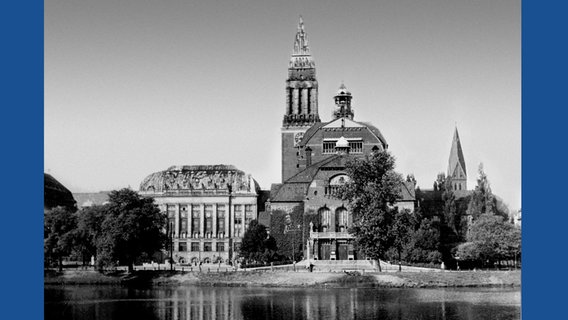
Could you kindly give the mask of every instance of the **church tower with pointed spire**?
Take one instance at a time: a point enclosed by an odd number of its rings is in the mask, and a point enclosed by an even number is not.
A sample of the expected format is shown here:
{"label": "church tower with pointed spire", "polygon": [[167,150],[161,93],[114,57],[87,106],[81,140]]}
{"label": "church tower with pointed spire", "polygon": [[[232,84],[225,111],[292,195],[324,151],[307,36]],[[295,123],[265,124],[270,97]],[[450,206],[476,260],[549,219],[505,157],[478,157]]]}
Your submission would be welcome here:
{"label": "church tower with pointed spire", "polygon": [[453,190],[458,192],[467,190],[467,175],[466,166],[458,131],[456,126],[453,138],[452,145],[449,158],[449,162],[447,176],[452,179],[452,184]]}
{"label": "church tower with pointed spire", "polygon": [[297,147],[304,134],[313,124],[321,122],[319,117],[318,108],[318,84],[316,77],[315,62],[310,52],[307,33],[305,31],[301,15],[294,41],[293,50],[289,64],[288,71],[288,77],[286,81],[286,102],[282,128],[282,181],[286,180],[297,172],[297,155],[299,151]]}

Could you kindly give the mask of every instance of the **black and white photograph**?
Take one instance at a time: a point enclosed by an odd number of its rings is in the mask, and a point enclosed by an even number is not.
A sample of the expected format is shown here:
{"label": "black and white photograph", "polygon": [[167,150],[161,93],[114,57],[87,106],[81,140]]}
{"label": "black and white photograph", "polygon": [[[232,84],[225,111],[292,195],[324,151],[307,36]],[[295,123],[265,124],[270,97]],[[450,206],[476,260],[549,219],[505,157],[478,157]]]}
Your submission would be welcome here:
{"label": "black and white photograph", "polygon": [[138,319],[167,320],[214,319],[437,319],[446,320],[521,319],[521,1],[513,0],[259,1],[134,0],[44,1],[44,315],[46,320],[99,320]]}

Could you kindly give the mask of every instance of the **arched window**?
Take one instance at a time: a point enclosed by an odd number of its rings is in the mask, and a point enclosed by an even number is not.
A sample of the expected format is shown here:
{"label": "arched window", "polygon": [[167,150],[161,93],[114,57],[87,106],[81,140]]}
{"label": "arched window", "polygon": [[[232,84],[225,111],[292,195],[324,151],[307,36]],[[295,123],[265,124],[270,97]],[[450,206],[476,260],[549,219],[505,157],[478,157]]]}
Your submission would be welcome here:
{"label": "arched window", "polygon": [[346,208],[345,207],[341,207],[336,210],[335,214],[336,220],[336,232],[346,232],[346,231],[349,226],[348,212]]}
{"label": "arched window", "polygon": [[326,190],[326,194],[330,195],[332,196],[336,194],[340,186],[344,184],[349,181],[349,177],[347,175],[343,174],[339,174],[331,178],[329,182],[329,186]]}
{"label": "arched window", "polygon": [[318,214],[320,218],[321,227],[323,232],[329,231],[331,220],[331,212],[329,208],[325,207],[318,209]]}

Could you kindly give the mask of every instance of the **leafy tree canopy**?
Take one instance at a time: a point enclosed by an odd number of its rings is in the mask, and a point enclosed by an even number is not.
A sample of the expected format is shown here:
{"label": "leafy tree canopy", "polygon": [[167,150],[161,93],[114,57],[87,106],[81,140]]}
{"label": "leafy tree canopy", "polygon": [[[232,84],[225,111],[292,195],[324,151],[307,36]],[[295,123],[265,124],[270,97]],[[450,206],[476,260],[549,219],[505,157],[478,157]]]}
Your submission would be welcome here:
{"label": "leafy tree canopy", "polygon": [[354,159],[347,162],[346,170],[350,180],[340,188],[339,195],[342,200],[347,201],[353,216],[353,226],[349,231],[355,235],[355,243],[358,249],[363,251],[366,256],[376,260],[382,259],[390,246],[390,231],[396,210],[392,206],[400,197],[400,187],[403,182],[402,176],[394,171],[395,160],[386,150],[370,154],[363,159]]}
{"label": "leafy tree canopy", "polygon": [[128,189],[122,189],[117,191],[112,191],[109,195],[109,203],[104,206],[105,217],[101,225],[102,234],[97,240],[98,262],[102,264],[112,264],[117,260],[124,264],[128,265],[130,271],[132,270],[134,261],[144,255],[150,255],[163,248],[166,238],[164,231],[166,218],[154,203],[154,199],[140,197],[135,191]]}
{"label": "leafy tree canopy", "polygon": [[468,242],[458,246],[457,254],[461,259],[466,260],[488,261],[493,262],[506,259],[515,259],[521,252],[521,232],[513,225],[506,221],[500,216],[492,214],[483,214],[474,222],[467,237]]}
{"label": "leafy tree canopy", "polygon": [[84,208],[76,212],[77,222],[77,227],[75,231],[74,242],[74,249],[78,255],[82,257],[84,264],[89,260],[91,256],[97,257],[97,239],[103,234],[102,225],[106,214],[104,206],[98,205]]}
{"label": "leafy tree canopy", "polygon": [[247,230],[243,236],[239,252],[239,255],[249,262],[258,262],[267,263],[276,260],[277,256],[277,248],[275,239],[269,236],[265,226],[257,222],[257,220],[252,220]]}
{"label": "leafy tree canopy", "polygon": [[57,207],[44,212],[44,256],[49,264],[49,260],[57,260],[61,272],[62,267],[62,259],[71,253],[73,246],[73,241],[74,231],[77,225],[77,221],[75,215],[69,209],[62,207]]}

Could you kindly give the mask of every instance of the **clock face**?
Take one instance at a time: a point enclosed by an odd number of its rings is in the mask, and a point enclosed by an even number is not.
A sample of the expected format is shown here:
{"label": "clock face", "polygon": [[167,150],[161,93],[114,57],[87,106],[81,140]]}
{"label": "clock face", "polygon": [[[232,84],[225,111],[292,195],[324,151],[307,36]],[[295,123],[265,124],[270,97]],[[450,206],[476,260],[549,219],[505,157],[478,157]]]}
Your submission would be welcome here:
{"label": "clock face", "polygon": [[294,139],[294,146],[298,146],[298,145],[301,141],[303,137],[304,133],[300,132],[299,132],[295,134]]}

